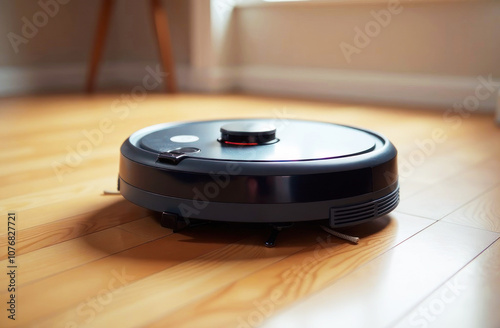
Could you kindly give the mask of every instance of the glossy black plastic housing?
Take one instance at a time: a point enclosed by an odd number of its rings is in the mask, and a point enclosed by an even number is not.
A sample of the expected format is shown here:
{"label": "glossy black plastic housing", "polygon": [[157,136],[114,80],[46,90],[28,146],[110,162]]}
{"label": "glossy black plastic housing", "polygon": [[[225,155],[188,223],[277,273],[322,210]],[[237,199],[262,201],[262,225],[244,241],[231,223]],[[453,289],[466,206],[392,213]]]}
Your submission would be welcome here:
{"label": "glossy black plastic housing", "polygon": [[275,134],[276,134],[276,129],[274,125],[266,123],[249,121],[251,122],[239,122],[226,124],[220,127],[221,135],[219,141],[223,143],[243,146],[262,145],[277,141]]}
{"label": "glossy black plastic housing", "polygon": [[[124,197],[139,205],[153,210],[201,219],[229,221],[258,222],[275,222],[331,219],[331,226],[338,226],[332,218],[333,213],[339,213],[335,209],[373,203],[375,207],[372,214],[346,220],[342,225],[354,224],[378,216],[376,204],[380,203],[385,213],[396,207],[399,200],[396,154],[396,149],[386,138],[371,131],[321,122],[291,120],[285,130],[278,127],[275,135],[280,141],[272,144],[250,146],[224,145],[219,142],[220,130],[212,131],[216,127],[247,120],[222,120],[216,121],[166,124],[150,127],[137,132],[124,142],[121,148],[120,171],[120,190]],[[328,150],[329,138],[336,139],[337,149]],[[199,149],[199,151],[182,153],[182,149]],[[289,152],[295,152],[300,160],[294,160]],[[171,143],[170,139],[183,140],[181,144]],[[248,148],[252,148],[253,156],[249,159]],[[320,158],[310,158],[315,154],[322,154]],[[163,139],[168,148],[163,148]],[[345,135],[349,138],[340,141]],[[332,135],[328,135],[331,126]],[[349,148],[350,141],[354,146]],[[390,200],[384,200],[390,195]],[[254,121],[268,121],[263,119]]]}

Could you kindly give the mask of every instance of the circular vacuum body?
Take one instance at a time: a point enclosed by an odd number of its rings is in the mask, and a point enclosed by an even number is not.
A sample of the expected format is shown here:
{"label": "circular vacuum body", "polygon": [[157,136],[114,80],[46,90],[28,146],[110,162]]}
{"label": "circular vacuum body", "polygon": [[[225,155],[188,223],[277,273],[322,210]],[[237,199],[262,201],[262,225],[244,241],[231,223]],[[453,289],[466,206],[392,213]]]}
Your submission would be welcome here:
{"label": "circular vacuum body", "polygon": [[160,124],[142,129],[131,135],[122,145],[119,175],[119,190],[126,199],[142,207],[184,218],[220,221],[279,223],[328,219],[330,227],[337,227],[353,225],[385,215],[394,209],[399,201],[399,188],[397,172],[396,149],[388,139],[372,131],[330,123],[298,120],[286,120],[276,126],[266,119],[224,120]]}

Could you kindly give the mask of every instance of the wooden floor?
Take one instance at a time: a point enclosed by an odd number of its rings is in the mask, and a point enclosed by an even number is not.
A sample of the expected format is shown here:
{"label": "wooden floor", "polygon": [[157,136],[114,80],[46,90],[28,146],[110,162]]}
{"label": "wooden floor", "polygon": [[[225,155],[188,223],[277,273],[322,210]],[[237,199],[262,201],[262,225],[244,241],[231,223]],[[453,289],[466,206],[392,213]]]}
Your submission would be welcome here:
{"label": "wooden floor", "polygon": [[[346,105],[296,100],[245,96],[153,95],[135,99],[128,95],[113,94],[94,96],[71,95],[0,99],[0,206],[1,210],[0,241],[0,326],[51,327],[375,327],[500,327],[500,129],[494,125],[492,116],[432,111]],[[391,139],[398,149],[402,199],[398,209],[390,215],[345,231],[362,238],[358,245],[333,238],[313,224],[302,224],[281,233],[276,249],[262,246],[270,231],[264,226],[233,224],[208,225],[173,234],[171,230],[160,227],[155,214],[130,203],[119,196],[104,196],[101,191],[116,188],[120,144],[133,132],[143,127],[167,121],[230,118],[235,117],[269,117],[283,123],[288,118],[314,119],[364,127],[378,131]],[[14,264],[8,256],[8,213],[15,213],[16,242]],[[15,321],[8,319],[11,277],[6,273],[15,269]]]}

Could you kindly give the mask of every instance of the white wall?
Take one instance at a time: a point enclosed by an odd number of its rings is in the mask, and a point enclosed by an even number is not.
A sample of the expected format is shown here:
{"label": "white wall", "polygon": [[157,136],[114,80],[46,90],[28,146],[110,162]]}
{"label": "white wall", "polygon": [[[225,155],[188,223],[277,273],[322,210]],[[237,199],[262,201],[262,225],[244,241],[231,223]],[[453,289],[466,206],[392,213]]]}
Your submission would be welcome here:
{"label": "white wall", "polygon": [[500,1],[450,2],[405,2],[400,4],[396,14],[391,14],[387,27],[381,27],[378,36],[371,38],[371,43],[358,54],[353,54],[349,63],[342,53],[339,45],[344,42],[354,45],[355,27],[363,29],[368,22],[375,21],[371,13],[381,11],[389,12],[387,1],[376,4],[286,5],[247,7],[237,9],[238,42],[235,55],[242,65],[268,65],[336,69],[363,70],[404,73],[468,76],[491,74],[500,77]]}
{"label": "white wall", "polygon": [[[169,15],[180,86],[185,90],[220,92],[239,90],[246,92],[302,96],[346,101],[449,108],[473,95],[480,82],[477,77],[500,79],[500,2],[484,0],[456,1],[423,0],[403,1],[384,27],[377,23],[371,12],[388,11],[388,2],[375,0],[359,0],[355,2],[341,0],[259,4],[232,7],[243,0],[163,0]],[[7,37],[0,38],[0,95],[44,91],[82,91],[97,18],[100,0],[72,0],[60,6],[59,11],[27,44],[20,44],[16,54]],[[99,76],[101,87],[117,85],[133,86],[141,80],[145,66],[159,62],[147,1],[119,0],[116,5],[104,57],[105,63]],[[22,34],[22,16],[30,19],[41,10],[37,0],[0,1],[0,36],[11,32]],[[342,51],[340,44],[356,46],[355,28],[365,29],[369,24],[378,24],[379,31],[369,38],[369,45],[361,47],[347,59]],[[497,97],[493,93],[480,101],[480,109],[491,110],[496,107]],[[39,0],[45,3],[65,0]]]}
{"label": "white wall", "polygon": [[[85,73],[93,44],[101,0],[16,0],[14,1],[0,1],[0,94],[31,92],[47,90],[52,91],[71,90],[82,91],[85,78]],[[159,62],[159,53],[157,48],[150,10],[149,1],[125,0],[116,0],[103,57],[103,70],[99,76],[101,82],[107,80],[108,84],[119,83],[119,79],[115,79],[109,74],[117,72],[116,66],[131,68],[141,74],[145,63],[153,64]],[[167,10],[171,28],[175,62],[180,65],[187,65],[189,61],[189,0],[164,0],[163,5]],[[30,22],[43,10],[40,3],[50,3],[53,11],[54,3],[58,5],[58,12],[52,17],[32,35],[23,34],[24,17]],[[14,33],[24,38],[28,41],[14,46],[8,37]],[[135,77],[125,79],[125,84],[133,83]],[[46,81],[45,85],[41,84],[40,79]]]}
{"label": "white wall", "polygon": [[[53,17],[49,18],[48,23],[39,29],[38,33],[25,44],[19,44],[19,53],[15,52],[7,36],[10,31],[22,36],[23,16],[33,22],[33,15],[42,10],[39,3],[59,3],[55,0],[17,0],[15,1],[0,1],[0,66],[12,66],[45,65],[57,63],[85,62],[89,57],[96,27],[98,13],[100,8],[101,0],[72,0],[65,4],[59,4],[59,12]],[[105,59],[125,61],[144,61],[157,59],[157,52],[149,5],[149,1],[125,0],[120,0],[115,2],[108,39],[107,47],[104,55]],[[176,60],[180,63],[188,63],[188,37],[189,33],[188,12],[188,1],[182,0],[169,0],[163,2],[171,20],[173,40]]]}
{"label": "white wall", "polygon": [[[233,74],[236,86],[245,91],[289,95],[311,96],[348,101],[432,107],[450,107],[461,103],[470,96],[474,96],[481,79],[496,79],[496,89],[500,78],[500,1],[407,1],[400,3],[396,0],[391,3],[382,1],[365,1],[350,3],[346,1],[336,1],[279,3],[238,7],[234,12],[233,18],[236,37],[227,41],[233,44],[225,55],[227,65],[238,68]],[[497,106],[496,92],[490,92],[489,96],[479,101],[479,109],[491,111]],[[372,36],[361,41],[357,27],[366,34],[366,27],[372,28]],[[383,17],[385,24],[378,23],[373,14],[382,12],[391,15]]]}

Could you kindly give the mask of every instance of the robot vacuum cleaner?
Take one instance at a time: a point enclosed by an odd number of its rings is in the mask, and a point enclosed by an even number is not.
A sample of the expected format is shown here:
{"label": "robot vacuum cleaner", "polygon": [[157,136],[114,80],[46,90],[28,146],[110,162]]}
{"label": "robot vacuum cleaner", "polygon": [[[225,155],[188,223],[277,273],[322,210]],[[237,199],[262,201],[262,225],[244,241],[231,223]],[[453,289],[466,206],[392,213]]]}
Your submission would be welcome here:
{"label": "robot vacuum cleaner", "polygon": [[382,135],[368,130],[325,122],[289,120],[279,126],[273,125],[273,119],[233,119],[226,120],[168,123],[151,126],[135,132],[122,144],[119,173],[118,188],[123,197],[140,206],[162,213],[162,224],[178,229],[198,220],[269,223],[277,227],[300,221],[326,220],[331,228],[350,226],[378,218],[394,210],[399,201],[396,149],[390,141]]}

